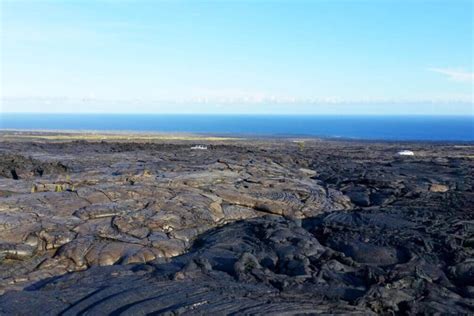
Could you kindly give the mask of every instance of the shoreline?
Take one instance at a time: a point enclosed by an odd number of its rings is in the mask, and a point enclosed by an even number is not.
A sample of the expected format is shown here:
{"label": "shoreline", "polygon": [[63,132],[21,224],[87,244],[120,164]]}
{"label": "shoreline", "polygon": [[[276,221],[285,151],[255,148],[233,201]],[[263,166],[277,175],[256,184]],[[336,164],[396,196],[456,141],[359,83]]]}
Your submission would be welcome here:
{"label": "shoreline", "polygon": [[433,140],[381,139],[373,138],[369,139],[365,138],[305,135],[281,134],[260,134],[226,133],[202,133],[176,132],[112,130],[59,130],[37,129],[0,129],[0,141],[11,140],[29,140],[33,141],[37,140],[56,141],[75,141],[79,140],[90,141],[209,141],[213,142],[218,141],[267,141],[278,140],[298,142],[301,141],[317,141],[357,143],[418,144],[451,145],[474,146],[474,140]]}

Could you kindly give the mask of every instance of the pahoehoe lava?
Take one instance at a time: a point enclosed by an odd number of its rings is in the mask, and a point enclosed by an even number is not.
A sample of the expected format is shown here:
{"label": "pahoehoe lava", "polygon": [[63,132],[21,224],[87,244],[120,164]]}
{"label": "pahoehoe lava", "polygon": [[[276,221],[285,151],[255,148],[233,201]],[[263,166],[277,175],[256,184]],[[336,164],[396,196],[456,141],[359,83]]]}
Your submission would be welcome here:
{"label": "pahoehoe lava", "polygon": [[[60,315],[225,314],[393,314],[474,313],[474,197],[473,188],[474,146],[470,144],[412,143],[306,140],[303,146],[288,139],[202,141],[208,150],[192,150],[192,141],[75,141],[15,140],[11,135],[0,142],[0,313],[5,315],[44,314]],[[399,157],[397,152],[408,147],[415,156]]]}

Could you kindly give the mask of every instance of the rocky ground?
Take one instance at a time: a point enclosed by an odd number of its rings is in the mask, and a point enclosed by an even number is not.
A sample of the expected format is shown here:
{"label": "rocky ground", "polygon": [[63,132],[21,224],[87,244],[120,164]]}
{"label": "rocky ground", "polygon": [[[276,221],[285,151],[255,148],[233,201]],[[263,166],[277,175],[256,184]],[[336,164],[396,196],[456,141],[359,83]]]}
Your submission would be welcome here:
{"label": "rocky ground", "polygon": [[[355,313],[359,314],[474,313],[474,146],[470,144],[388,143],[309,140],[298,142],[289,139],[245,140],[118,140],[55,140],[51,138],[18,138],[10,133],[2,133],[0,145],[0,314],[15,314],[172,314]],[[414,151],[414,156],[397,156],[402,148]],[[190,149],[196,144],[206,145],[208,150]]]}

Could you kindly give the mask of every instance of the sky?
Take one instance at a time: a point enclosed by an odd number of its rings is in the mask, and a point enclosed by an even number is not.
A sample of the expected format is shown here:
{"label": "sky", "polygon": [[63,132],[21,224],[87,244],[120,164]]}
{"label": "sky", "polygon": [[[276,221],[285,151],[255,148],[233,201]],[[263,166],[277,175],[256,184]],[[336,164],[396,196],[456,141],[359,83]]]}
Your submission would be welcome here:
{"label": "sky", "polygon": [[183,113],[314,114],[402,115],[407,114],[452,115],[474,115],[473,60],[474,53],[473,18],[474,0],[384,0],[244,1],[143,1],[1,0],[0,77],[1,112],[77,113]]}

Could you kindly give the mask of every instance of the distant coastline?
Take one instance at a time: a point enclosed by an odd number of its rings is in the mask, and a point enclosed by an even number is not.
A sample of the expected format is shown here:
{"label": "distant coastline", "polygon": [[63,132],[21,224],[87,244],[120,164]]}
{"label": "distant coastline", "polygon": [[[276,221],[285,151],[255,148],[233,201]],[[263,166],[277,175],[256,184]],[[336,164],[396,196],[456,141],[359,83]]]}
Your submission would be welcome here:
{"label": "distant coastline", "polygon": [[352,140],[393,141],[474,142],[474,117],[466,116],[348,116],[258,115],[146,115],[94,114],[33,114],[5,113],[0,115],[0,131],[35,132],[107,134],[123,134],[156,135],[187,137],[247,138],[315,138]]}

